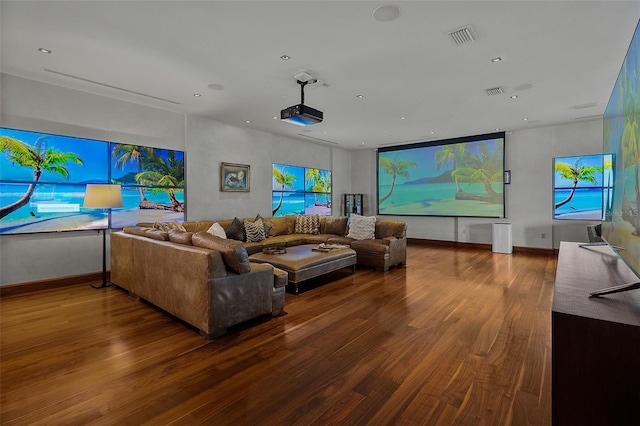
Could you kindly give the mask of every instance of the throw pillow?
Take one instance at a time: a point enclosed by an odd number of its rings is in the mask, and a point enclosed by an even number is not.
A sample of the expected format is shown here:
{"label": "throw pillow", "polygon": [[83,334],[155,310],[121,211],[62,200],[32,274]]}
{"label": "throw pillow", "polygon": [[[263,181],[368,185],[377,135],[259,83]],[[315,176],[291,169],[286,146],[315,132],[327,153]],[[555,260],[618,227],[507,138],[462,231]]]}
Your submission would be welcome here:
{"label": "throw pillow", "polygon": [[295,223],[294,233],[299,234],[319,234],[320,226],[320,220],[319,215],[297,215]]}
{"label": "throw pillow", "polygon": [[265,239],[265,231],[263,222],[260,218],[252,223],[247,221],[244,223],[246,235],[246,242],[259,242]]}
{"label": "throw pillow", "polygon": [[206,232],[215,236],[217,236],[221,238],[227,238],[227,236],[224,230],[221,225],[217,222],[214,222],[209,228]]}
{"label": "throw pillow", "polygon": [[168,232],[157,229],[147,229],[145,233],[145,236],[153,239],[164,241],[169,241],[169,239]]}
{"label": "throw pillow", "polygon": [[259,220],[263,220],[262,221],[264,225],[264,230],[265,238],[268,237],[273,226],[273,223],[270,222],[265,220],[266,219],[262,218],[260,214],[257,214],[256,219],[255,217],[254,222]]}
{"label": "throw pillow", "polygon": [[374,216],[367,217],[363,216],[353,215],[350,218],[349,234],[348,232],[347,237],[352,238],[356,240],[361,240],[374,239],[375,235],[375,231],[376,217]]}
{"label": "throw pillow", "polygon": [[192,238],[193,232],[189,232],[181,231],[176,229],[168,230],[169,241],[181,244],[192,245]]}
{"label": "throw pillow", "polygon": [[169,222],[156,222],[153,224],[153,228],[156,229],[169,232],[168,231],[172,229],[176,229],[182,231],[186,231],[186,229],[183,225],[176,221],[173,221]]}
{"label": "throw pillow", "polygon": [[236,217],[235,217],[232,222],[230,226],[227,228],[226,233],[227,238],[239,241],[246,241],[246,235],[244,226],[242,221]]}
{"label": "throw pillow", "polygon": [[194,246],[203,247],[219,251],[226,266],[237,273],[242,274],[250,272],[251,268],[247,252],[244,246],[241,242],[233,240],[221,238],[210,234],[206,232],[198,232],[193,235],[192,240]]}
{"label": "throw pillow", "polygon": [[137,226],[130,226],[132,227],[127,227],[123,228],[124,232],[129,234],[141,236],[145,236],[147,230],[151,229],[149,228]]}

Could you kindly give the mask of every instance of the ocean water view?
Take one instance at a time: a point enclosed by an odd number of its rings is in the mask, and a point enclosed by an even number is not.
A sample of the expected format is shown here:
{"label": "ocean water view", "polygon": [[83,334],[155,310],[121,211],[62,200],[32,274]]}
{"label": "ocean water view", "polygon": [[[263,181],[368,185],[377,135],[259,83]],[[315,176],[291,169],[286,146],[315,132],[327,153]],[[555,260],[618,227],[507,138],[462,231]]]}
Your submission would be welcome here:
{"label": "ocean water view", "polygon": [[[581,188],[577,187],[571,199],[568,203],[554,210],[554,219],[571,219],[594,220],[602,220],[603,191],[602,188]],[[554,194],[554,205],[566,199],[570,195],[571,189],[555,189]]]}
{"label": "ocean water view", "polygon": [[[406,214],[425,215],[457,216],[463,211],[467,215],[495,217],[502,217],[505,205],[474,200],[455,200],[457,189],[455,183],[430,183],[422,184],[396,185],[390,197],[379,206],[379,213],[384,214],[393,214],[400,211]],[[465,184],[461,185],[462,190],[467,194],[487,195],[483,184]],[[379,185],[379,197],[381,198],[388,193],[391,185]],[[493,184],[493,189],[499,194],[502,190],[502,184]]]}
{"label": "ocean water view", "polygon": [[[82,184],[38,184],[28,204],[0,219],[0,233],[39,232],[47,232],[61,230],[103,229],[107,227],[107,215],[105,211],[98,209],[82,209],[86,185]],[[167,220],[184,220],[184,213],[161,210],[139,210],[140,197],[139,190],[123,188],[122,196],[123,200],[123,208],[112,209],[112,228],[118,228],[133,225],[137,222]],[[27,191],[29,185],[1,183],[0,188],[0,205],[6,206],[20,199]],[[153,192],[147,189],[144,193],[147,200],[164,205],[171,206],[168,194],[164,191]],[[176,198],[179,202],[184,203],[184,192],[176,192]]]}
{"label": "ocean water view", "polygon": [[[278,210],[274,215],[276,217],[289,215],[306,214],[310,214],[331,215],[331,196],[327,194],[317,194],[307,193],[305,198],[305,193],[285,192],[282,198],[282,204]],[[273,192],[272,203],[272,210],[276,209],[280,202],[282,192]]]}

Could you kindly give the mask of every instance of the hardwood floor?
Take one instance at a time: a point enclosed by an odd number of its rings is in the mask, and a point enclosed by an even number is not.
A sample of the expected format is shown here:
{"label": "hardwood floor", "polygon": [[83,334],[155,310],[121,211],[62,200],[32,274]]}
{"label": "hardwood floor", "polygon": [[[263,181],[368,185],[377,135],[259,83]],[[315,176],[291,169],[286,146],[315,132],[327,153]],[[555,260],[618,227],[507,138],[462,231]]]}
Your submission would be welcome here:
{"label": "hardwood floor", "polygon": [[490,250],[410,245],[407,266],[384,273],[359,267],[354,275],[341,271],[329,277],[334,281],[296,296],[287,294],[284,317],[260,320],[238,327],[223,337],[207,342],[198,333],[147,304],[135,300],[115,287],[99,290],[83,285],[0,299],[1,328],[0,369],[0,422],[4,425],[114,424],[245,425],[384,425],[389,424],[550,425],[551,395],[550,315],[556,260],[551,254],[493,254]]}

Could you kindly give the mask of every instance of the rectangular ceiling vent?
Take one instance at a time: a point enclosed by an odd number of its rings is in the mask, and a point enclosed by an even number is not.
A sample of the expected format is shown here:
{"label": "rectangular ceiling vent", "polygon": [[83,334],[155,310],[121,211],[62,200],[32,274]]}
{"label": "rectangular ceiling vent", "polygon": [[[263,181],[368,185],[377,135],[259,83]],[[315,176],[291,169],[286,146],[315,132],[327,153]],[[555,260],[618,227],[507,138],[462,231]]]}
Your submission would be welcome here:
{"label": "rectangular ceiling vent", "polygon": [[487,95],[491,96],[498,95],[504,93],[502,87],[497,87],[493,88],[487,89],[486,90]]}
{"label": "rectangular ceiling vent", "polygon": [[457,45],[460,45],[475,41],[477,40],[477,36],[472,26],[468,24],[467,26],[454,30],[448,33],[448,34],[453,40]]}

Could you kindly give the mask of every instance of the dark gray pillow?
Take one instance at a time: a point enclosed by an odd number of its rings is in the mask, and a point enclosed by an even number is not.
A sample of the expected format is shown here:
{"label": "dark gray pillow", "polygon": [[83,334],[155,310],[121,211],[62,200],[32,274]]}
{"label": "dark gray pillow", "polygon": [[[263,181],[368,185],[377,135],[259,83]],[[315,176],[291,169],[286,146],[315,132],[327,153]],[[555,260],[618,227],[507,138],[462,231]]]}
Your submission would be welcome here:
{"label": "dark gray pillow", "polygon": [[263,221],[265,237],[268,237],[271,230],[274,225],[271,222],[267,221],[263,218],[262,218],[260,214],[257,214],[256,219],[255,217],[254,222],[260,219]]}
{"label": "dark gray pillow", "polygon": [[243,222],[235,216],[230,226],[225,230],[227,238],[239,241],[246,241],[246,234]]}

